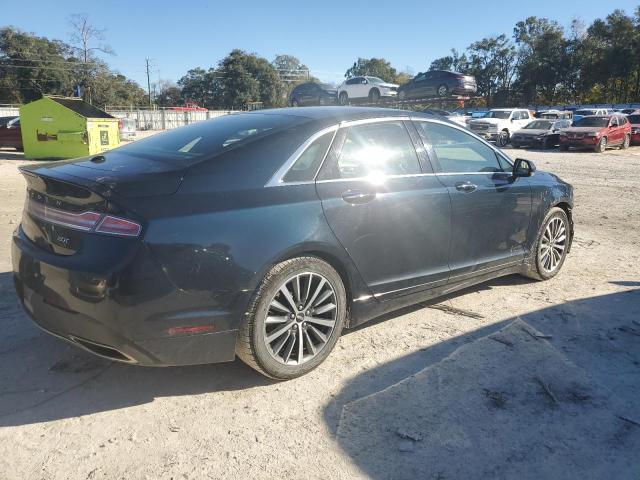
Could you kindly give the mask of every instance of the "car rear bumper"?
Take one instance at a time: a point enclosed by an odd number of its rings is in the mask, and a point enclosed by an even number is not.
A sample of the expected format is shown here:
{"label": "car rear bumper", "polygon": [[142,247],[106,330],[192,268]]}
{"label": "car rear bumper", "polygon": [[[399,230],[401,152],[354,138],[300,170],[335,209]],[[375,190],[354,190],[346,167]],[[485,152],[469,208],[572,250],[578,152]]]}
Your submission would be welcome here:
{"label": "car rear bumper", "polygon": [[[219,309],[192,308],[199,303],[185,293],[155,285],[153,289],[158,291],[158,296],[132,297],[124,298],[119,291],[127,281],[116,274],[105,275],[71,271],[43,261],[44,254],[27,239],[18,227],[13,237],[12,256],[15,288],[20,301],[31,319],[43,329],[97,355],[116,361],[149,366],[187,365],[230,361],[235,358],[236,328],[228,328],[236,315],[229,310]],[[184,326],[205,325],[211,326],[200,333],[183,333]]]}
{"label": "car rear bumper", "polygon": [[477,89],[477,87],[473,85],[465,85],[461,86],[456,86],[451,89],[451,93],[455,95],[472,95],[476,93]]}

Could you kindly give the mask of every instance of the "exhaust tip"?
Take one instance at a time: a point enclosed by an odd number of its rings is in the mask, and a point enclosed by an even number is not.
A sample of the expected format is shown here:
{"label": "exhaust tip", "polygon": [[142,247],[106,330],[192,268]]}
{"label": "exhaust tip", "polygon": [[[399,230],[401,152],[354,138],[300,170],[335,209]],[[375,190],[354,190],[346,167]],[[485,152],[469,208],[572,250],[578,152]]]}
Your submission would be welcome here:
{"label": "exhaust tip", "polygon": [[137,361],[131,357],[117,349],[113,347],[88,340],[74,336],[68,337],[71,341],[94,354],[107,359],[127,363],[137,363]]}

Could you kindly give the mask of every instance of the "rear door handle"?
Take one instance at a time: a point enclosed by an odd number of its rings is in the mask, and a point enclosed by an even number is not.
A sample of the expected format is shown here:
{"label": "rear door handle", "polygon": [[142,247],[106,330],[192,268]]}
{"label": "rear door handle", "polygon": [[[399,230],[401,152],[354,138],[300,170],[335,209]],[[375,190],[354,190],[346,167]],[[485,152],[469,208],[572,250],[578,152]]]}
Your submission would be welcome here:
{"label": "rear door handle", "polygon": [[367,192],[359,190],[348,190],[342,194],[342,197],[345,202],[356,205],[361,204],[365,204],[370,202],[375,199],[377,193],[371,192]]}
{"label": "rear door handle", "polygon": [[472,183],[467,181],[468,182],[461,182],[456,184],[455,186],[457,190],[466,193],[470,193],[476,190],[477,189],[477,185],[473,184]]}

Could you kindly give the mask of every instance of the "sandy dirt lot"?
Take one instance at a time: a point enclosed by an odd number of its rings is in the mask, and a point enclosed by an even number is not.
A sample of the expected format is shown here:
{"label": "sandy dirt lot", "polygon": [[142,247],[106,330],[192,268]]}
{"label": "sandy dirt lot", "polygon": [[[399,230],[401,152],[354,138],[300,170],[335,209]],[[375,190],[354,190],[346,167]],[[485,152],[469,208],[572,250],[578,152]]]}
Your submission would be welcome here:
{"label": "sandy dirt lot", "polygon": [[0,450],[0,479],[117,479],[284,478],[459,479],[483,478],[640,479],[640,147],[603,154],[507,150],[535,161],[539,169],[552,171],[575,186],[576,239],[562,272],[555,279],[540,284],[513,275],[455,294],[438,302],[406,309],[345,334],[326,363],[304,378],[282,383],[269,381],[241,363],[158,369],[115,364],[92,356],[38,330],[22,312],[12,289],[10,251],[11,233],[19,224],[25,192],[17,167],[26,163],[17,153],[0,151]]}

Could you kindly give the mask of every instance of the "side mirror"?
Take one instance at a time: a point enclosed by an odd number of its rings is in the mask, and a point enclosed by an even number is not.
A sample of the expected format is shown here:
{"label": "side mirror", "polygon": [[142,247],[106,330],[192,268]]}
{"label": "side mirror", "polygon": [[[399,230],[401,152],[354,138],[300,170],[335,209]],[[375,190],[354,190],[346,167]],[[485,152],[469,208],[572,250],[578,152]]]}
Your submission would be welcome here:
{"label": "side mirror", "polygon": [[536,170],[535,164],[530,160],[520,158],[516,158],[513,169],[513,176],[518,177],[529,177],[533,175]]}

